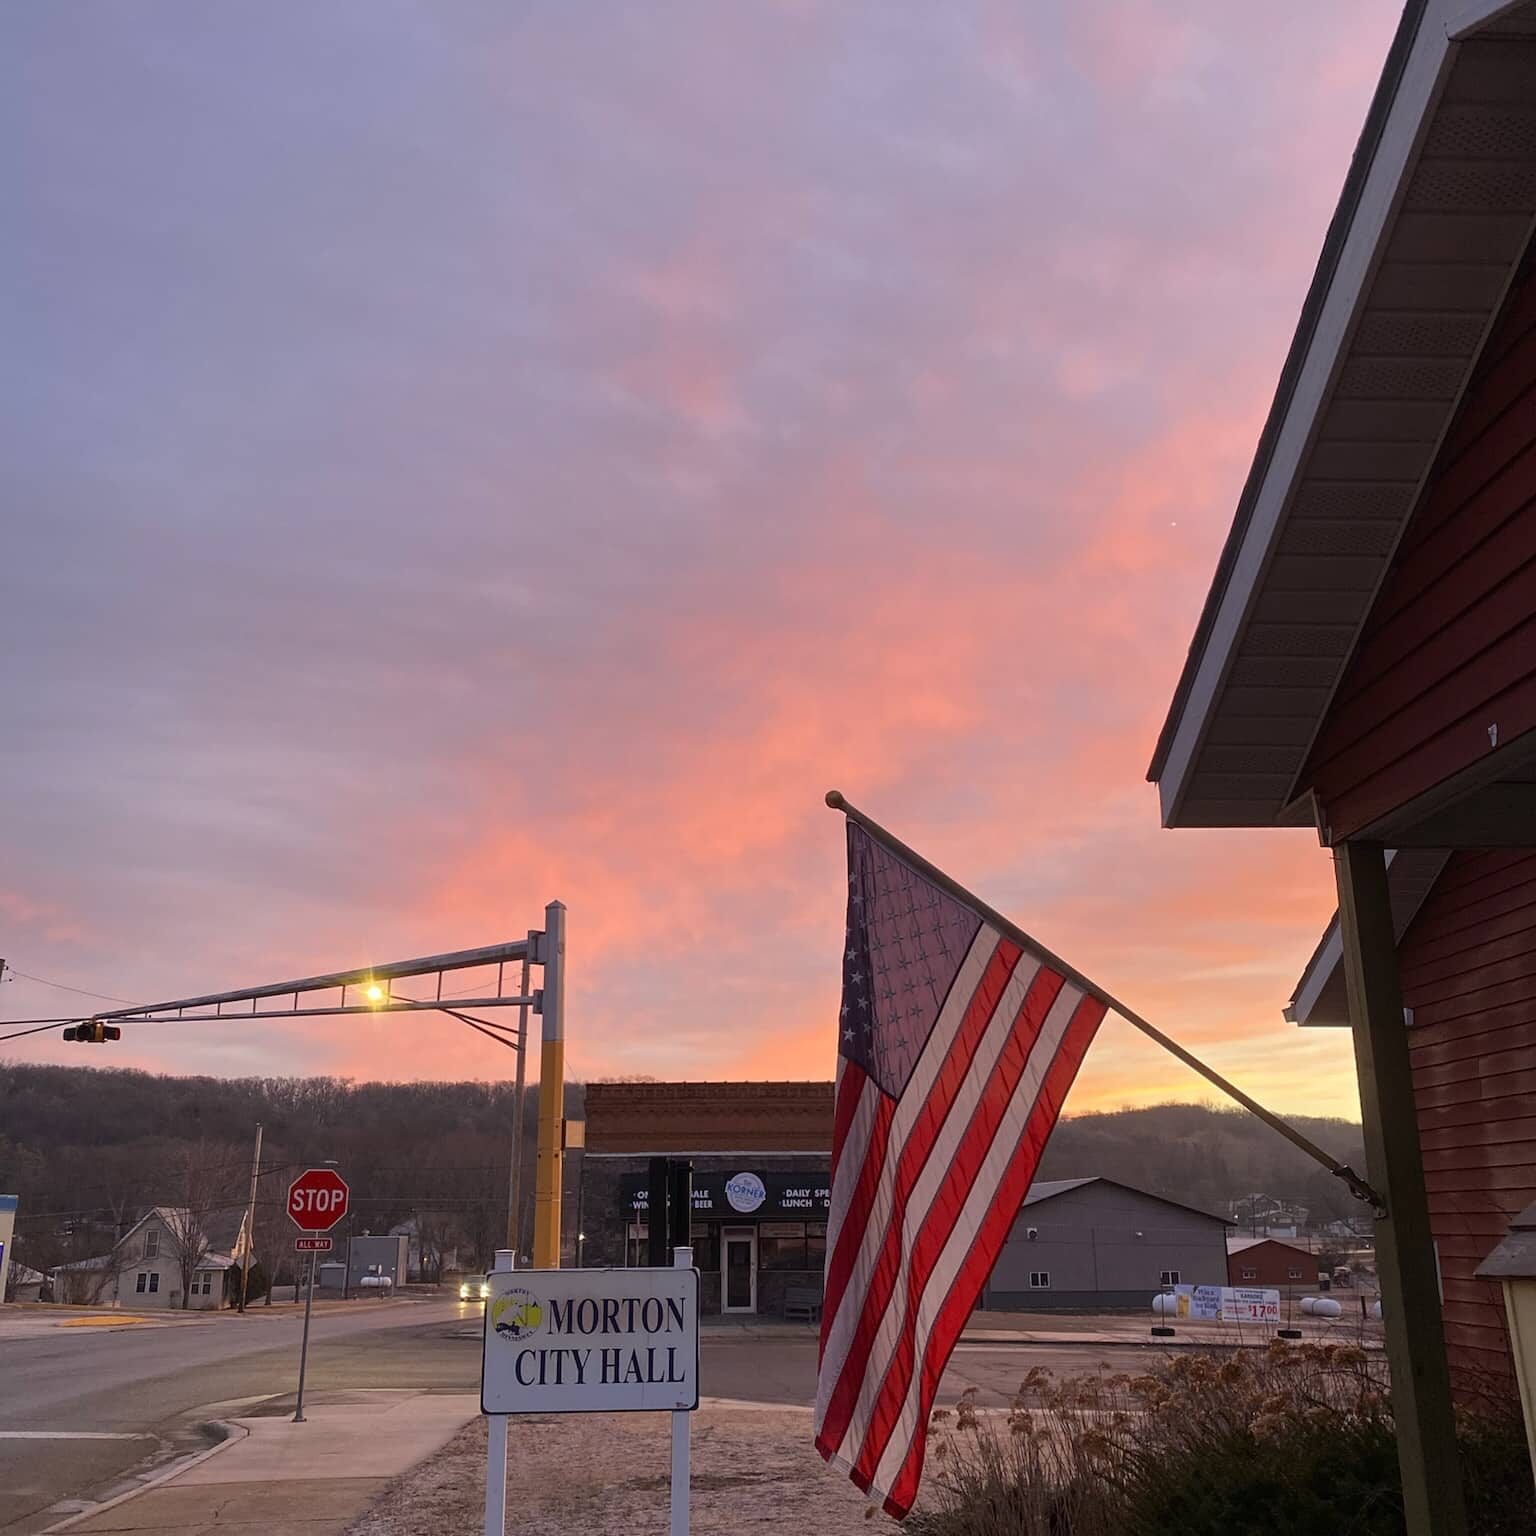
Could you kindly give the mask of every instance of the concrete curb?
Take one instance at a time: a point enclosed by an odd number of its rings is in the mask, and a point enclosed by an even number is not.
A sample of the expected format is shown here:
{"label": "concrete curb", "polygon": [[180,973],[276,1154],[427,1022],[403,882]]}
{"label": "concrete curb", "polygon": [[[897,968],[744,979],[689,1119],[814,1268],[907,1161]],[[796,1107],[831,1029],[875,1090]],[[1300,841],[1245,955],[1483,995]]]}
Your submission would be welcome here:
{"label": "concrete curb", "polygon": [[38,1536],[50,1536],[54,1533],[66,1531],[77,1525],[126,1503],[178,1477],[247,1437],[250,1431],[230,1420],[212,1420],[205,1426],[222,1432],[217,1443],[198,1453],[179,1459],[140,1485],[103,1502],[95,1504],[43,1529]]}

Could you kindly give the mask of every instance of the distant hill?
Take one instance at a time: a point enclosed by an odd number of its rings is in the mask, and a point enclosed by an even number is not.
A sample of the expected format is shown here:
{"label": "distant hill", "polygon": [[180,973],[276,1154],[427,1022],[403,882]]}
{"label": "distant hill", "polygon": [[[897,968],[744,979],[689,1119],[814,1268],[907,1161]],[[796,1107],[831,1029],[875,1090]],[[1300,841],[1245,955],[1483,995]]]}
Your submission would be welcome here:
{"label": "distant hill", "polygon": [[[1075,1116],[1061,1120],[1042,1158],[1041,1178],[1062,1178],[1099,1174],[1226,1216],[1232,1203],[1257,1193],[1306,1208],[1314,1225],[1363,1215],[1363,1207],[1349,1195],[1342,1183],[1258,1119],[1242,1110],[1181,1103]],[[1343,1119],[1291,1116],[1289,1121],[1325,1150],[1364,1174],[1364,1155],[1361,1125]]]}
{"label": "distant hill", "polygon": [[[255,1124],[264,1123],[263,1173],[259,1183],[258,1221],[282,1223],[281,1197],[294,1167],[334,1158],[352,1183],[358,1230],[381,1231],[410,1215],[431,1211],[434,1225],[476,1261],[488,1260],[505,1230],[513,1100],[511,1084],[474,1082],[358,1083],[330,1078],[249,1078],[173,1077],[128,1070],[0,1064],[0,1190],[21,1195],[17,1256],[36,1268],[100,1252],[149,1204],[246,1200]],[[1256,1193],[1309,1208],[1316,1222],[1360,1213],[1337,1181],[1248,1114],[1185,1103],[1066,1118],[1044,1154],[1041,1177],[1107,1176],[1227,1216],[1232,1202]],[[1327,1150],[1363,1169],[1360,1127],[1343,1120],[1299,1119],[1296,1123]],[[530,1087],[525,1105],[523,1205],[531,1213],[538,1089]],[[567,1088],[566,1114],[582,1115],[582,1085]]]}

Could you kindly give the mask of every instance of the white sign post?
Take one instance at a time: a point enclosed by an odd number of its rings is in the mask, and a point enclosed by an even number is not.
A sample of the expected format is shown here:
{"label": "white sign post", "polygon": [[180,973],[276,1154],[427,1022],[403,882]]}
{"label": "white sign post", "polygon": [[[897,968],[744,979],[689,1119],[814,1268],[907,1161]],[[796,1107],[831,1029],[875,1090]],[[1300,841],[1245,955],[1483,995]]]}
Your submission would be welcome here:
{"label": "white sign post", "polygon": [[487,1276],[480,1408],[489,1418],[485,1536],[504,1536],[508,1414],[667,1411],[672,1413],[671,1536],[687,1536],[690,1464],[689,1415],[699,1402],[698,1316],[700,1280],[689,1248],[677,1248],[673,1268],[512,1271],[510,1252],[498,1252],[496,1269]]}

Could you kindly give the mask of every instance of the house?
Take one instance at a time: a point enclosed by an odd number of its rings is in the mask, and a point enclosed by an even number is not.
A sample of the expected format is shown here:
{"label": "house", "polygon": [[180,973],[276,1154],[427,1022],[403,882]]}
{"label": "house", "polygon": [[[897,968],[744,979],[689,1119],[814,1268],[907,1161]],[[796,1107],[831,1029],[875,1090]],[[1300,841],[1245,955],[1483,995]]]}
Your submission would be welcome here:
{"label": "house", "polygon": [[1176,1283],[1224,1285],[1227,1269],[1225,1219],[1107,1178],[1089,1177],[1054,1181],[1036,1181],[1028,1192],[983,1293],[982,1308],[1014,1310],[1067,1310],[1146,1309],[1156,1291]]}
{"label": "house", "polygon": [[1271,1237],[1228,1237],[1227,1242],[1227,1283],[1232,1286],[1317,1290],[1319,1271],[1317,1256],[1308,1250]]}
{"label": "house", "polygon": [[247,1249],[245,1207],[233,1207],[196,1215],[183,1207],[155,1206],[138,1220],[108,1254],[60,1266],[51,1272],[55,1299],[83,1305],[113,1304],[138,1309],[213,1310],[238,1297],[239,1271]]}
{"label": "house", "polygon": [[1495,1312],[1469,1274],[1536,1188],[1529,1053],[1536,988],[1536,533],[1536,137],[1528,130],[1536,86],[1536,5],[1505,0],[1409,0],[1386,59],[1149,771],[1167,827],[1296,828],[1331,850],[1340,918],[1297,993],[1298,1023],[1330,987],[1343,992],[1354,1040],[1409,1532],[1464,1529],[1451,1388],[1470,1397],[1477,1376],[1509,1403],[1516,1394]]}
{"label": "house", "polygon": [[34,1302],[39,1300],[42,1286],[47,1278],[41,1273],[22,1264],[11,1262],[5,1282],[5,1300],[20,1302]]}

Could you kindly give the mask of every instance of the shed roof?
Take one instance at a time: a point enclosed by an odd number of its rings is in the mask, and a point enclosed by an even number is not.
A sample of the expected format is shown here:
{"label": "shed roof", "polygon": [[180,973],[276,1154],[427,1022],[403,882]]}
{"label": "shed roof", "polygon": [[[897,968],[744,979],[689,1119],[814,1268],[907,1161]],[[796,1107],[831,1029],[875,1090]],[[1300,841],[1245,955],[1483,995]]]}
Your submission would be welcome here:
{"label": "shed roof", "polygon": [[1054,1198],[1091,1184],[1106,1184],[1202,1217],[1225,1226],[1232,1225],[1227,1219],[1188,1205],[1119,1181],[1099,1176],[1091,1176],[1081,1178],[1050,1181],[1034,1181],[1021,1204],[1026,1207]]}
{"label": "shed roof", "polygon": [[1271,1245],[1310,1258],[1317,1257],[1311,1251],[1287,1240],[1266,1236],[1249,1236],[1243,1237],[1227,1236],[1226,1243],[1228,1254],[1232,1256],[1263,1245]]}
{"label": "shed roof", "polygon": [[1149,772],[1168,826],[1307,825],[1314,815],[1301,771],[1506,294],[1529,247],[1536,193],[1536,0],[1409,0],[1380,77]]}

